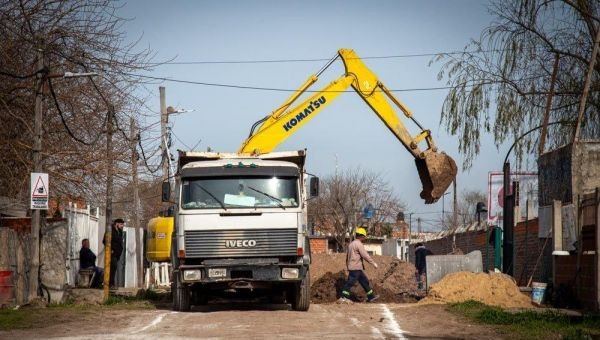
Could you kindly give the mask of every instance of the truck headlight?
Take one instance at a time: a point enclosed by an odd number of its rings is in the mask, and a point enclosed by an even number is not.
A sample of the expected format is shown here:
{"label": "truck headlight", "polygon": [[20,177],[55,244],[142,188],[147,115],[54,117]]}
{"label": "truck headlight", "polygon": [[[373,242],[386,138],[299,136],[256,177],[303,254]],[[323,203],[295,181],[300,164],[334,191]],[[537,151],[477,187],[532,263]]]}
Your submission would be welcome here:
{"label": "truck headlight", "polygon": [[282,271],[282,278],[287,279],[295,279],[299,277],[299,269],[297,268],[283,268]]}
{"label": "truck headlight", "polygon": [[186,281],[199,281],[201,278],[201,274],[200,270],[185,270],[183,273],[183,280]]}

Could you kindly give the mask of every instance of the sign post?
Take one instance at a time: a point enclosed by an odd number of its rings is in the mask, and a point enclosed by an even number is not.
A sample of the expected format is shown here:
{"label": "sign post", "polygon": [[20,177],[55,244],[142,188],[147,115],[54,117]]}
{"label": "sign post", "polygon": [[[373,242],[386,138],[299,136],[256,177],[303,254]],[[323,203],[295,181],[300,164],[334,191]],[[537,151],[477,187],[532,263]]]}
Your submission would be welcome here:
{"label": "sign post", "polygon": [[49,188],[48,173],[37,173],[33,172],[31,175],[31,185],[30,206],[32,210],[48,210]]}

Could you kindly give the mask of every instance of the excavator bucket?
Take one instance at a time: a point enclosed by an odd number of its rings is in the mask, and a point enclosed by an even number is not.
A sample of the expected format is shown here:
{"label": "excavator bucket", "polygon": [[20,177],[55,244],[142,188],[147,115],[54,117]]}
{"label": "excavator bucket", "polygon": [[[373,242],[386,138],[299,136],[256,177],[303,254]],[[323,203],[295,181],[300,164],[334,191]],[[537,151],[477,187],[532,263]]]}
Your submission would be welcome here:
{"label": "excavator bucket", "polygon": [[420,195],[425,201],[426,204],[431,204],[436,202],[446,191],[449,186],[455,179],[457,172],[457,168],[456,164],[452,158],[444,153],[440,152],[435,152],[431,150],[424,151],[424,157],[422,158],[415,159],[416,164],[420,179],[422,183],[423,189]]}

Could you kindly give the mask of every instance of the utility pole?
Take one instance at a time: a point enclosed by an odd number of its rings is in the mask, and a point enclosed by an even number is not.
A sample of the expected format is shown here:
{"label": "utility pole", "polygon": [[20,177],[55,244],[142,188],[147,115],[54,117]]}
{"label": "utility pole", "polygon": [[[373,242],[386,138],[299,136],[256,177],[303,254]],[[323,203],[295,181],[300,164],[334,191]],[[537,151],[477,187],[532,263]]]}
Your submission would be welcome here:
{"label": "utility pole", "polygon": [[161,86],[159,87],[160,99],[160,112],[161,134],[160,140],[161,152],[161,162],[162,168],[163,180],[169,180],[168,176],[169,170],[168,166],[169,166],[167,147],[165,140],[167,135],[168,115],[166,106],[166,102],[165,87]]}
{"label": "utility pole", "polygon": [[104,300],[107,301],[109,294],[111,255],[112,227],[112,207],[113,185],[113,159],[112,146],[113,124],[114,106],[108,104],[107,121],[106,153],[107,172],[106,189],[106,206],[105,215],[106,219],[105,240],[105,265],[103,285]]}
{"label": "utility pole", "polygon": [[457,206],[457,194],[456,177],[453,182],[453,226],[453,230],[456,230],[458,228],[457,223],[458,225]]}
{"label": "utility pole", "polygon": [[130,137],[132,154],[131,157],[132,174],[133,196],[133,213],[132,220],[135,232],[137,268],[137,285],[140,289],[143,285],[143,277],[144,279],[143,263],[142,242],[140,232],[141,228],[139,224],[139,206],[138,173],[138,161],[137,146],[138,138],[137,129],[134,118],[130,116]]}
{"label": "utility pole", "polygon": [[[38,49],[37,54],[37,67],[35,87],[35,101],[34,124],[34,136],[32,152],[33,172],[39,173],[43,171],[41,154],[42,146],[42,131],[43,109],[43,87],[46,76],[46,69],[44,53],[42,49]],[[37,209],[32,211],[31,228],[31,251],[30,268],[27,297],[27,302],[31,301],[37,297],[39,275],[40,263],[40,249],[39,238],[41,227],[41,210]]]}

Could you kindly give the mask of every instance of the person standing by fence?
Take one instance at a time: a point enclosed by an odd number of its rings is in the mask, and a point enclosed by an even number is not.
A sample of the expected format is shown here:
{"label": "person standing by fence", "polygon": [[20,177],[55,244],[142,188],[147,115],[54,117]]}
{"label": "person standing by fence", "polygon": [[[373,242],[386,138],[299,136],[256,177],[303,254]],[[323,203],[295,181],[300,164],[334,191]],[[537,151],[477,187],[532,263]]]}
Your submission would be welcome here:
{"label": "person standing by fence", "polygon": [[110,277],[109,284],[111,289],[116,287],[115,283],[115,279],[118,262],[121,256],[123,249],[123,236],[124,220],[119,218],[113,221],[112,225],[111,248],[110,271]]}
{"label": "person standing by fence", "polygon": [[420,242],[415,244],[415,265],[416,269],[415,274],[418,289],[423,289],[423,282],[422,278],[425,273],[426,275],[426,256],[433,255],[432,251],[426,248],[423,243]]}

